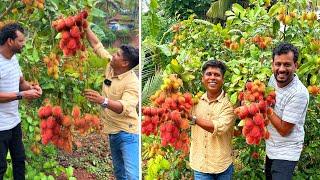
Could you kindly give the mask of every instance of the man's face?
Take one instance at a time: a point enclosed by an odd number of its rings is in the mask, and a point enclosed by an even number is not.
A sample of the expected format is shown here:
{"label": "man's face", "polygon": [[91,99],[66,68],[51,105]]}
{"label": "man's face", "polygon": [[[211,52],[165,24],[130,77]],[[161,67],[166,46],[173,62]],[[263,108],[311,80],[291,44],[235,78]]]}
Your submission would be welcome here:
{"label": "man's face", "polygon": [[25,42],[25,38],[24,34],[19,31],[16,31],[16,33],[17,37],[14,39],[8,39],[9,41],[9,43],[8,43],[12,52],[15,54],[17,53],[21,53],[22,50],[24,46]]}
{"label": "man's face", "polygon": [[294,59],[293,61],[294,55],[291,51],[286,54],[276,55],[275,54],[274,59],[272,65],[272,70],[274,74],[276,81],[282,86],[284,86],[290,83],[293,78],[297,67],[297,63],[294,63]]}
{"label": "man's face", "polygon": [[128,66],[128,61],[125,60],[123,56],[123,53],[121,49],[120,48],[117,52],[112,55],[112,59],[110,63],[110,66],[115,69],[119,68],[123,68],[127,66]]}
{"label": "man's face", "polygon": [[216,93],[220,92],[221,89],[223,85],[224,79],[222,73],[220,69],[215,67],[208,67],[205,71],[202,77],[202,82],[207,91],[212,93]]}

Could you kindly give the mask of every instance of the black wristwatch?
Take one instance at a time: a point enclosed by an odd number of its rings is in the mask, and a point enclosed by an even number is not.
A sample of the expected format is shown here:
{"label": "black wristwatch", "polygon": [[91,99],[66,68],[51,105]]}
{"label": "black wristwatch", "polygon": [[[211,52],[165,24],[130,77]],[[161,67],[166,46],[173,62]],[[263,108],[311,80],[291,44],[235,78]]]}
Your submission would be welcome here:
{"label": "black wristwatch", "polygon": [[21,100],[23,97],[22,96],[22,92],[18,92],[16,95],[17,100]]}

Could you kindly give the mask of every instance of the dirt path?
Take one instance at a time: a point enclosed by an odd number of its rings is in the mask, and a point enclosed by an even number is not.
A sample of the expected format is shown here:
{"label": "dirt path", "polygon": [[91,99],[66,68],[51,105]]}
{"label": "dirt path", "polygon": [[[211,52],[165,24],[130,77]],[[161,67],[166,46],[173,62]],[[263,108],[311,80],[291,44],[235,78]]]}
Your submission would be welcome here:
{"label": "dirt path", "polygon": [[[116,178],[113,176],[112,163],[111,157],[107,135],[103,134],[92,134],[85,137],[77,136],[77,140],[74,146],[74,150],[72,154],[69,154],[62,152],[61,153],[58,160],[60,165],[67,167],[71,165],[74,169],[74,176],[79,180],[96,180],[104,179],[113,180]],[[57,177],[58,180],[63,180],[68,178],[64,175]]]}

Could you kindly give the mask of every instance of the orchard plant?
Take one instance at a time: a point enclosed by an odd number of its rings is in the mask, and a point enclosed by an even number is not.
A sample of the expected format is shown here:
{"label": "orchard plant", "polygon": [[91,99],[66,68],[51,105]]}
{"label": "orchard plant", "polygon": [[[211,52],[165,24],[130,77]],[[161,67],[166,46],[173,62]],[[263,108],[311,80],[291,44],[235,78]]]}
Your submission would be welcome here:
{"label": "orchard plant", "polygon": [[[204,62],[212,58],[224,61],[228,67],[224,77],[224,89],[234,106],[237,117],[235,129],[237,135],[243,134],[243,136],[237,136],[233,138],[235,174],[234,179],[264,179],[265,143],[263,139],[271,138],[265,127],[269,122],[265,116],[269,113],[273,113],[271,108],[275,103],[275,94],[272,89],[267,87],[268,81],[271,76],[272,50],[279,42],[288,41],[298,47],[300,54],[298,61],[298,68],[296,73],[310,93],[310,101],[306,119],[304,148],[293,178],[306,178],[315,179],[319,178],[319,156],[316,149],[320,149],[319,136],[319,114],[320,61],[320,42],[319,38],[320,34],[318,30],[320,25],[317,20],[316,7],[306,1],[300,1],[292,0],[284,2],[279,1],[271,6],[269,1],[258,0],[260,1],[250,1],[250,5],[246,9],[236,3],[232,5],[231,9],[225,13],[227,17],[225,25],[215,24],[192,15],[188,19],[179,21],[162,34],[156,47],[160,55],[151,56],[155,62],[163,61],[159,64],[163,78],[173,74],[182,81],[181,90],[195,95],[200,91],[204,91],[201,85],[201,67]],[[180,156],[162,146],[160,153],[168,160],[181,162]],[[161,143],[161,136],[157,135],[143,136],[146,142]],[[188,156],[184,156],[184,166],[179,169],[192,177],[192,172],[188,165]],[[143,166],[144,174],[148,173],[148,161],[154,157],[145,156]],[[178,179],[182,176],[170,176],[174,170],[164,170],[162,174]],[[148,154],[151,148],[145,143],[142,154]],[[157,107],[153,99],[150,107]],[[146,123],[144,117],[141,123]]]}
{"label": "orchard plant", "polygon": [[[25,79],[41,86],[43,90],[43,94],[41,98],[32,102],[26,101],[21,101],[19,109],[22,121],[23,133],[23,139],[27,156],[26,165],[26,179],[54,179],[64,172],[70,180],[73,178],[73,167],[65,168],[59,165],[57,161],[60,151],[72,152],[74,141],[92,132],[99,133],[102,127],[99,119],[97,115],[98,109],[94,107],[83,97],[82,92],[87,88],[100,90],[103,79],[103,74],[107,61],[99,59],[88,46],[88,42],[84,40],[84,29],[90,25],[92,25],[98,30],[103,33],[102,28],[93,23],[98,20],[102,22],[107,13],[97,8],[99,1],[96,2],[87,0],[81,1],[60,1],[54,0],[50,1],[40,0],[4,0],[0,2],[0,29],[4,24],[15,22],[22,24],[26,31],[26,43],[22,53],[18,55],[19,62]],[[12,179],[11,159],[8,155],[9,166],[5,178]]]}

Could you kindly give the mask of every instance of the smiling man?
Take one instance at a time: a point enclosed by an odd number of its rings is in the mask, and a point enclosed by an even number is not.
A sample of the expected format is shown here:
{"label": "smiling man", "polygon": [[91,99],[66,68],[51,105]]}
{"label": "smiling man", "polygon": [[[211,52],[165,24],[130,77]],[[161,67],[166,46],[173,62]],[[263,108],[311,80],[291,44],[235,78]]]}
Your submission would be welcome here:
{"label": "smiling man", "polygon": [[267,180],[275,179],[276,180],[287,180],[291,179],[296,165],[300,157],[303,146],[304,138],[304,125],[309,99],[309,94],[305,86],[301,82],[295,72],[297,68],[298,52],[297,48],[288,43],[282,43],[273,50],[272,59],[273,57],[272,68],[273,74],[269,81],[269,86],[275,87],[276,95],[276,102],[273,114],[268,116],[271,122],[267,127],[271,137],[266,142],[266,157],[265,174]]}
{"label": "smiling man", "polygon": [[139,50],[129,45],[122,45],[117,52],[111,55],[104,48],[102,44],[89,27],[86,31],[88,41],[93,48],[96,54],[105,59],[109,59],[110,62],[107,66],[105,73],[105,80],[102,88],[102,94],[92,90],[86,90],[85,93],[86,98],[93,103],[100,104],[103,110],[102,113],[102,118],[104,123],[105,131],[109,136],[110,147],[114,170],[114,172],[116,179],[123,180],[127,179],[132,180],[139,180],[139,152],[138,115],[136,109],[139,98],[138,94],[139,88],[139,82],[137,77],[132,68],[139,64]]}
{"label": "smiling man", "polygon": [[190,116],[192,126],[191,131],[190,165],[194,172],[194,176],[195,180],[232,179],[233,170],[232,145],[231,141],[233,136],[233,129],[235,117],[233,111],[233,107],[231,103],[222,88],[224,81],[224,74],[226,70],[226,66],[223,62],[215,60],[210,60],[205,63],[202,68],[202,83],[206,90],[206,92],[200,99],[199,103],[192,109],[192,116]]}

